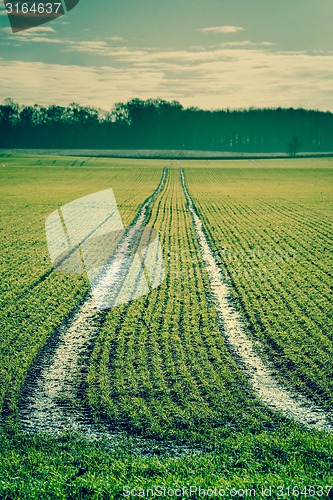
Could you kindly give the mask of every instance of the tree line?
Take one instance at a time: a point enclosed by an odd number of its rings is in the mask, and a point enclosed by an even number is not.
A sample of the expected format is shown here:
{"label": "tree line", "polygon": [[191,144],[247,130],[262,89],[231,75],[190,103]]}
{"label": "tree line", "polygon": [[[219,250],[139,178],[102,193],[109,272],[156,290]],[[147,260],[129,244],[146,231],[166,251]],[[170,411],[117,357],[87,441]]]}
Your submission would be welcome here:
{"label": "tree line", "polygon": [[73,103],[67,106],[20,105],[7,98],[0,107],[0,148],[27,148],[152,149],[202,150],[230,152],[258,152],[265,153],[284,152],[294,156],[300,151],[313,152],[326,152],[333,151],[333,113],[311,110],[289,108],[241,109],[205,110],[194,107],[186,108],[176,101],[167,101],[160,99],[133,99],[125,103],[117,103],[110,112],[94,107]]}

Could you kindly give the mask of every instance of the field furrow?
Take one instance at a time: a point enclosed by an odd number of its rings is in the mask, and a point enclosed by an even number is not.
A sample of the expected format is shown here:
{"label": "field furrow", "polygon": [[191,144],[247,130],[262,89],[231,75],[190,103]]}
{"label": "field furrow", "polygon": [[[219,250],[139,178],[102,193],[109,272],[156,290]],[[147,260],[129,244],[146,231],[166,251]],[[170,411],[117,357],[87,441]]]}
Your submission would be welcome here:
{"label": "field furrow", "polygon": [[[210,298],[209,283],[194,229],[180,181],[179,169],[171,169],[165,189],[153,205],[149,224],[158,230],[164,251],[166,278],[158,290],[153,291],[145,298],[139,299],[121,310],[122,320],[118,321],[118,310],[111,310],[96,340],[89,367],[88,388],[89,400],[95,417],[112,423],[135,433],[161,438],[173,436],[179,439],[202,439],[202,436],[222,432],[225,425],[237,428],[247,421],[253,427],[272,425],[272,417],[262,409],[249,388],[246,379],[228,351],[218,326],[215,308]],[[254,418],[254,411],[260,419]]]}
{"label": "field furrow", "polygon": [[[316,209],[322,189],[328,190],[331,173],[327,170],[325,187],[318,183],[317,191],[311,187],[317,174],[316,170],[303,170],[301,181],[292,189],[294,182],[290,172],[285,179],[282,169],[270,173],[270,184],[266,172],[258,171],[250,177],[244,168],[244,181],[240,182],[238,176],[230,170],[216,169],[211,174],[203,169],[185,169],[188,188],[205,226],[205,232],[220,268],[229,281],[234,302],[246,321],[247,330],[254,342],[260,341],[262,348],[258,346],[257,350],[264,359],[273,363],[279,381],[306,394],[315,401],[330,410],[332,406],[333,355],[332,332],[333,321],[332,256],[331,246],[314,232],[312,225],[316,219],[322,223],[327,217]],[[303,214],[309,214],[311,227],[308,229],[307,218],[299,216],[299,204],[295,201],[295,197],[304,199]],[[330,209],[330,202],[327,197],[325,212]],[[279,186],[283,180],[284,192]],[[203,171],[207,180],[203,182]],[[328,235],[330,225],[326,224]]]}
{"label": "field furrow", "polygon": [[[85,379],[84,374],[87,370],[87,364],[90,348],[106,315],[98,313],[93,298],[89,294],[54,334],[56,342],[51,353],[49,348],[34,365],[25,387],[25,393],[20,403],[19,409],[21,424],[24,429],[32,431],[56,432],[74,429],[85,434],[94,433],[90,427],[89,412],[86,416],[87,410],[80,394]],[[144,223],[151,202],[163,187],[166,175],[165,169],[159,184],[153,193],[144,203],[134,219],[132,226],[139,227]],[[126,232],[116,248],[113,258],[115,262],[122,256],[128,245]],[[126,272],[130,273],[134,262]]]}
{"label": "field furrow", "polygon": [[[20,166],[16,167],[16,158],[1,171],[2,176],[0,212],[8,214],[8,200],[10,207],[15,199],[15,209],[11,210],[11,223],[1,220],[2,231],[1,250],[11,246],[12,252],[1,252],[1,311],[0,400],[0,409],[5,417],[15,417],[17,413],[17,402],[28,370],[39,352],[53,333],[82,300],[90,287],[83,275],[66,275],[52,270],[45,239],[45,219],[50,213],[63,204],[81,196],[110,187],[114,189],[124,224],[128,225],[137,211],[144,198],[149,196],[158,183],[161,175],[162,164],[157,162],[153,168],[131,170],[131,166],[123,171],[117,167],[113,168],[96,167],[82,170],[68,168],[65,158],[55,170],[49,167],[37,168]],[[128,178],[138,186],[135,194],[129,189]],[[46,158],[42,161],[48,166],[50,160]],[[14,268],[10,265],[14,257]],[[66,173],[66,181],[62,178]]]}

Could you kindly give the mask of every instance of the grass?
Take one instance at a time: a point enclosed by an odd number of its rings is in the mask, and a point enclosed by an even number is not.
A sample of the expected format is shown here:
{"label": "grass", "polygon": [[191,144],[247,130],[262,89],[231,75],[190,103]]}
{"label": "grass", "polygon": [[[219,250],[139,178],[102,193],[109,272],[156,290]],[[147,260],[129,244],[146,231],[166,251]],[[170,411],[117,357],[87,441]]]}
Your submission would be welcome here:
{"label": "grass", "polygon": [[255,432],[274,425],[274,420],[253,396],[242,373],[227,350],[217,325],[215,308],[209,299],[209,284],[200,259],[200,252],[182,188],[179,181],[179,169],[170,171],[166,187],[156,201],[148,223],[159,231],[165,254],[167,279],[159,288],[148,295],[130,304],[111,310],[95,343],[88,379],[90,403],[93,411],[114,424],[135,433],[157,438],[176,438],[182,441],[211,441],[229,428],[241,429],[244,425]]}
{"label": "grass", "polygon": [[[112,169],[87,168],[71,166],[73,159],[57,159],[57,167],[47,167],[47,158],[30,158],[21,166],[23,160],[15,158],[6,159],[6,166],[0,169],[1,180],[0,187],[1,195],[0,208],[2,227],[1,250],[1,327],[0,338],[1,346],[0,369],[0,408],[5,410],[6,416],[16,417],[17,399],[28,368],[36,355],[56,327],[69,313],[88,290],[88,282],[84,276],[69,276],[52,271],[46,244],[44,224],[47,216],[60,206],[78,197],[112,186],[125,224],[129,224],[141,203],[151,194],[160,178],[162,166],[144,169],[134,169],[130,167],[124,172],[116,166]],[[131,189],[131,181],[137,186],[134,194]],[[50,158],[49,165],[53,165],[54,160]]]}
{"label": "grass", "polygon": [[[231,498],[231,490],[254,488],[258,492],[256,497],[261,498],[261,487],[272,487],[272,498],[289,498],[279,495],[278,486],[288,487],[323,486],[332,485],[332,440],[318,433],[302,432],[292,424],[271,433],[261,433],[253,435],[245,430],[231,435],[216,445],[215,449],[206,451],[199,455],[171,456],[142,456],[132,453],[124,440],[124,447],[113,451],[108,450],[101,444],[90,444],[73,436],[67,436],[60,439],[53,439],[45,437],[31,437],[18,434],[1,436],[2,448],[0,463],[0,496],[5,499],[63,499],[74,498],[115,499],[126,498],[127,488],[136,489],[160,487],[175,488],[194,486],[204,488],[223,488],[226,492],[225,498]],[[194,494],[191,498],[200,498]],[[319,499],[321,495],[312,495]],[[136,498],[132,495],[127,497]]]}
{"label": "grass", "polygon": [[234,299],[247,323],[247,331],[265,347],[262,356],[272,360],[277,370],[277,374],[284,383],[305,393],[328,409],[332,408],[333,372],[333,354],[332,333],[333,329],[332,246],[333,227],[332,220],[333,170],[321,167],[310,169],[305,160],[305,169],[286,170],[278,168],[262,169],[253,171],[225,169],[187,170],[188,187],[203,220],[211,245],[219,259],[222,270],[227,275],[232,286]]}
{"label": "grass", "polygon": [[[106,421],[122,433],[124,442],[112,449],[104,442],[90,442],[75,434],[56,437],[27,435],[17,429],[17,401],[29,366],[55,328],[88,290],[85,276],[67,276],[51,271],[44,235],[44,219],[59,206],[81,196],[109,187],[113,188],[125,224],[129,224],[141,204],[157,187],[165,161],[58,158],[11,156],[0,160],[1,222],[1,292],[0,383],[2,416],[0,464],[0,499],[126,498],[127,487],[134,489],[130,498],[140,497],[140,489],[159,486],[169,488],[195,487],[225,489],[225,498],[245,498],[247,488],[256,490],[256,497],[261,497],[261,487],[272,487],[271,498],[288,498],[288,489],[283,497],[278,487],[333,485],[332,437],[322,432],[309,431],[266,408],[257,400],[238,366],[227,350],[216,322],[215,310],[210,300],[208,282],[180,181],[178,168],[170,168],[166,185],[151,207],[148,224],[158,230],[164,251],[167,278],[159,289],[132,303],[112,309],[107,315],[94,346],[88,369],[87,395],[95,421]],[[246,319],[250,334],[264,345],[263,355],[273,360],[282,379],[328,407],[331,403],[331,283],[328,278],[332,262],[332,172],[330,160],[261,161],[262,166],[254,166],[252,162],[210,162],[201,166],[196,162],[182,162],[189,190],[204,221],[208,236],[231,283],[236,303]],[[138,435],[159,442],[159,452],[140,453],[131,437]],[[193,451],[181,455],[174,454],[172,442]],[[322,497],[318,487],[312,497]],[[198,491],[191,498],[200,498]]]}

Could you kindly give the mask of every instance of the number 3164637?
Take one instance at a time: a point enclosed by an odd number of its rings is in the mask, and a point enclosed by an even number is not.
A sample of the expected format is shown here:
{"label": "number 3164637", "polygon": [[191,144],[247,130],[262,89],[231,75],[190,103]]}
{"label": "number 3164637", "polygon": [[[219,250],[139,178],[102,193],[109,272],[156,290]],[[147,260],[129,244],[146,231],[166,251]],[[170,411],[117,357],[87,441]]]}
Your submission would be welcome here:
{"label": "number 3164637", "polygon": [[20,3],[22,2],[10,3],[9,2],[5,4],[5,6],[8,14],[57,14],[62,12],[62,3],[37,3],[39,2],[33,3]]}

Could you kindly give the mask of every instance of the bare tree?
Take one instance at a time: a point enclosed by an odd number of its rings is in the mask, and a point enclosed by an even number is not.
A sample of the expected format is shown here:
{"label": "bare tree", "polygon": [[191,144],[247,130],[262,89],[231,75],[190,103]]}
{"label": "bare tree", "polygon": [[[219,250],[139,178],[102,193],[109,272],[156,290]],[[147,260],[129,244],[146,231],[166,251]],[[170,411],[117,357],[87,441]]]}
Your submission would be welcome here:
{"label": "bare tree", "polygon": [[287,147],[288,145],[288,155],[291,157],[296,157],[297,153],[299,152],[300,148],[302,145],[300,138],[296,135],[293,135],[288,142]]}

